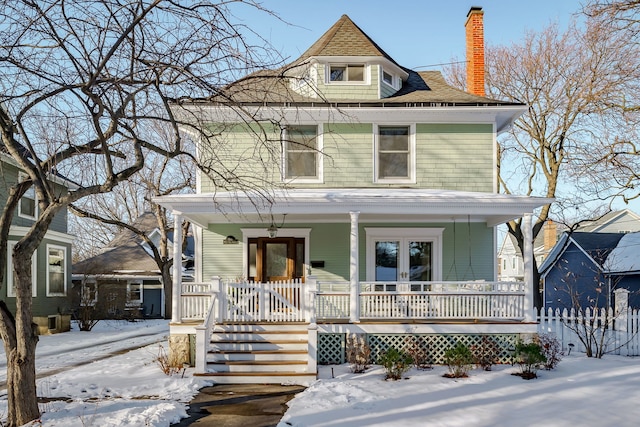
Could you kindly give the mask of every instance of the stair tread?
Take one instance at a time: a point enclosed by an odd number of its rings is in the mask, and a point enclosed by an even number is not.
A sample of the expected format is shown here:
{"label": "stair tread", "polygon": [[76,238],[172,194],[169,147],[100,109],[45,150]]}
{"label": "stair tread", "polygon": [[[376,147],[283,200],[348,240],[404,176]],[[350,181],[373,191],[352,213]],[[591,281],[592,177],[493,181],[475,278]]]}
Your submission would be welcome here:
{"label": "stair tread", "polygon": [[206,363],[209,365],[297,365],[302,364],[306,365],[308,363],[307,360],[286,360],[282,361],[272,360],[267,360],[263,361],[257,360],[234,361],[225,360],[221,361],[211,361]]}
{"label": "stair tread", "polygon": [[317,373],[286,371],[279,372],[213,372],[197,373],[193,376],[263,376],[267,377],[272,376],[317,376]]}
{"label": "stair tread", "polygon": [[280,349],[278,350],[211,350],[207,352],[210,354],[254,354],[258,355],[277,354],[306,354],[309,352],[306,350],[288,350]]}

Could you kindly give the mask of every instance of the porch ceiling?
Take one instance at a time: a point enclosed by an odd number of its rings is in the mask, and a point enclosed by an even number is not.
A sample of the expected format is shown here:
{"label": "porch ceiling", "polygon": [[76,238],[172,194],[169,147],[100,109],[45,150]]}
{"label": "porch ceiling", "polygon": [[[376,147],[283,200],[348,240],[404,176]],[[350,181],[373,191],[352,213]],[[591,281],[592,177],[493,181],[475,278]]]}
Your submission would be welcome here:
{"label": "porch ceiling", "polygon": [[359,222],[419,221],[444,222],[463,219],[475,222],[485,222],[491,227],[522,216],[550,202],[554,199],[513,195],[442,190],[376,188],[363,189],[300,189],[278,190],[262,193],[228,192],[170,195],[153,200],[205,229],[209,223],[270,223],[274,214],[276,224],[283,220],[281,214],[287,214],[285,223],[349,222],[349,212],[360,211]]}

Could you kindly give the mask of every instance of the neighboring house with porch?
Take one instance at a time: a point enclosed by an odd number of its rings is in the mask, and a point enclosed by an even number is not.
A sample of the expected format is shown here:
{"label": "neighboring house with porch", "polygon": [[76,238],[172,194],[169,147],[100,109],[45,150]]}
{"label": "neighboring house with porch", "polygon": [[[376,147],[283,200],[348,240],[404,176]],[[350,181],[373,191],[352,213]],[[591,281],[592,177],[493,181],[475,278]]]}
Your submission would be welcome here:
{"label": "neighboring house with porch", "polygon": [[[71,283],[71,252],[73,236],[68,234],[67,211],[62,209],[54,218],[44,238],[32,257],[33,297],[33,320],[38,326],[39,334],[48,334],[69,331],[71,307],[68,295]],[[16,304],[12,258],[13,248],[20,239],[25,236],[38,217],[38,204],[35,190],[31,187],[23,196],[13,217],[8,238],[7,259],[2,261],[6,263],[7,270],[2,286],[2,298],[15,316]],[[6,205],[9,188],[27,177],[14,159],[5,152],[4,147],[0,143],[0,175],[2,179],[0,186],[0,203]],[[54,188],[62,195],[75,185],[57,174],[50,174],[49,178],[54,184]]]}
{"label": "neighboring house with porch", "polygon": [[640,258],[637,251],[640,246],[640,232],[627,233],[581,232],[566,233],[563,234],[545,262],[539,268],[544,291],[543,299],[546,309],[557,309],[614,308],[616,291],[624,289],[628,306],[633,309],[640,309]]}
{"label": "neighboring house with porch", "polygon": [[[155,200],[172,211],[177,225],[185,218],[195,226],[195,283],[182,283],[179,270],[174,273],[170,349],[186,358],[190,347],[197,371],[219,382],[308,382],[316,377],[318,363],[344,363],[347,334],[366,334],[374,359],[389,346],[406,347],[418,336],[423,337],[433,362],[440,363],[445,350],[459,341],[473,346],[488,334],[496,343],[501,361],[508,361],[508,348],[523,334],[536,333],[532,294],[532,246],[525,247],[525,282],[497,282],[496,227],[510,219],[523,218],[524,230],[530,237],[533,211],[552,200],[496,193],[496,137],[526,110],[526,106],[484,97],[483,11],[472,7],[466,25],[469,59],[469,93],[448,86],[438,71],[415,72],[398,64],[345,14],[297,60],[282,69],[258,73],[227,87],[223,94],[243,108],[232,109],[212,98],[207,102],[175,105],[175,114],[192,117],[212,129],[224,129],[228,159],[247,158],[247,153],[257,153],[254,120],[263,124],[261,130],[280,147],[280,157],[262,179],[275,176],[278,183],[262,192],[271,196],[265,200],[252,191],[220,192],[206,176],[200,176],[197,194],[167,196]],[[249,160],[233,169],[246,177],[255,172]]]}
{"label": "neighboring house with porch", "polygon": [[[165,294],[161,274],[148,243],[140,236],[128,228],[123,228],[114,237],[97,255],[78,262],[73,265],[74,307],[77,311],[82,305],[96,307],[96,315],[106,318],[135,318],[139,317],[158,318],[165,318]],[[132,225],[136,229],[142,231],[158,248],[160,241],[160,232],[156,216],[151,212],[146,212],[136,219]],[[191,264],[193,259],[193,239],[188,235],[186,247],[182,254],[184,264]],[[187,280],[190,276],[192,268],[187,268],[183,273],[183,280]],[[168,233],[171,254],[173,232]]]}

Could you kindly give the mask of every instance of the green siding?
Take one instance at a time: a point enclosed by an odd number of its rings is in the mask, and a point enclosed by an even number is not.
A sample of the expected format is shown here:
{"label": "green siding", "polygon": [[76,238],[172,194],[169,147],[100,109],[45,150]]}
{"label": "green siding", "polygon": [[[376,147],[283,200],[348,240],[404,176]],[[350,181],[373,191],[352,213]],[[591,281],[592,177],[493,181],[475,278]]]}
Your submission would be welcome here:
{"label": "green siding", "polygon": [[[470,280],[494,280],[493,229],[482,223],[457,222],[457,223],[404,223],[396,228],[444,228],[442,255],[442,279],[447,281]],[[310,261],[324,261],[325,267],[312,269],[312,275],[321,281],[337,281],[349,279],[350,261],[350,223],[324,223],[304,224],[310,228]],[[255,227],[255,225],[221,225],[215,224],[203,232],[203,279],[207,280],[214,275],[229,279],[246,276],[243,266],[243,252],[245,248],[242,243],[235,245],[225,245],[221,242],[228,234],[242,240],[241,228]],[[393,228],[394,225],[387,223],[359,223],[359,252],[360,262],[359,273],[361,281],[366,278],[366,238],[365,227]]]}
{"label": "green siding", "polygon": [[358,84],[336,83],[325,84],[325,64],[317,64],[317,80],[318,92],[328,99],[334,100],[339,99],[364,100],[379,99],[379,67],[376,65],[369,65],[370,75],[370,84]]}
{"label": "green siding", "polygon": [[[8,196],[8,187],[15,185],[18,179],[18,174],[19,168],[0,160],[0,174],[2,177],[0,180],[0,202],[4,205],[6,204]],[[67,232],[67,210],[63,209],[55,215],[49,227],[49,230],[65,233]],[[22,227],[31,227],[33,220],[18,216],[17,209],[12,220],[12,225]],[[57,194],[64,194],[68,191],[66,187],[54,183],[52,186],[54,190]]]}
{"label": "green siding", "polygon": [[[486,192],[494,192],[494,145],[493,127],[489,124],[416,124],[416,184],[397,184],[404,187]],[[373,123],[323,124],[323,183],[291,183],[291,187],[318,188],[363,187],[382,187],[373,181],[374,153]],[[216,173],[226,174],[219,165],[222,161],[237,175],[242,177],[241,182],[263,186],[265,182],[280,183],[280,134],[278,129],[270,126],[264,128],[240,126],[226,128],[214,144],[203,147],[201,151],[204,158],[212,158],[206,151],[214,149],[216,160],[212,165]],[[210,178],[202,177],[202,193],[216,190]]]}
{"label": "green siding", "polygon": [[[53,245],[65,247],[67,252],[67,295],[71,287],[71,281],[72,251],[71,244],[48,239],[44,239],[37,250],[36,276],[34,283],[37,288],[37,294],[33,301],[33,316],[44,316],[56,314],[69,314],[71,309],[71,301],[70,296],[46,297],[47,253],[47,245]],[[7,297],[7,281],[5,276],[2,285],[2,297],[6,302],[11,312],[15,314],[15,297]],[[21,236],[9,236],[9,241],[18,241]]]}

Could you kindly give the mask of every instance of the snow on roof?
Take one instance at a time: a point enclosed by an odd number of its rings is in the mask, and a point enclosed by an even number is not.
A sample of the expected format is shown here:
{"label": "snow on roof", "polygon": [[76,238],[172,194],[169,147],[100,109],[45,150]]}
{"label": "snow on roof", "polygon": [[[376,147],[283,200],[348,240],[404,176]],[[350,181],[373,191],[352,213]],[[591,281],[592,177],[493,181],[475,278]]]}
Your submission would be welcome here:
{"label": "snow on roof", "polygon": [[625,273],[637,271],[640,271],[640,233],[628,233],[622,237],[615,248],[611,251],[604,264],[604,268],[610,273]]}

